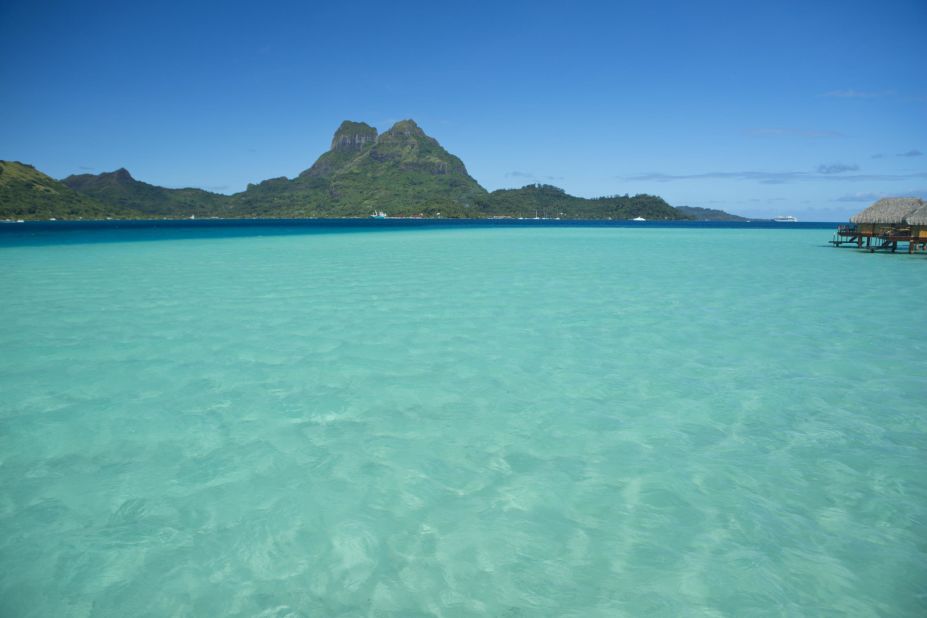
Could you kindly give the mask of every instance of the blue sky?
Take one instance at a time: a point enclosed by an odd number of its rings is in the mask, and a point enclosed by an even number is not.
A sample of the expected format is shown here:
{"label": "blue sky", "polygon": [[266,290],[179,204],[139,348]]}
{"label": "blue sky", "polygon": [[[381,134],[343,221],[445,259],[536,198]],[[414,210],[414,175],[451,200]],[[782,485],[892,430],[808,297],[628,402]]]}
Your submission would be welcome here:
{"label": "blue sky", "polygon": [[166,186],[195,186],[230,194],[265,178],[296,175],[324,151],[341,119],[363,120],[382,130],[409,116],[465,162],[471,174],[489,190],[545,181],[582,196],[653,192],[675,205],[704,206],[752,216],[795,215],[804,220],[842,220],[881,195],[927,194],[927,1],[863,2],[547,2],[154,3],[34,2],[0,2],[0,111],[0,158],[28,162],[55,177],[127,167],[137,179]]}

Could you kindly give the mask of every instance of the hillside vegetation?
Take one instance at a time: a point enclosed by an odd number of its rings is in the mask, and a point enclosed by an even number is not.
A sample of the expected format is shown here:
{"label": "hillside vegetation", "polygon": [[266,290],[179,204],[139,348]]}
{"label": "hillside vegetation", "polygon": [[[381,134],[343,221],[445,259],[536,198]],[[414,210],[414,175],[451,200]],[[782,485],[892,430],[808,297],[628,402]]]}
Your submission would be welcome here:
{"label": "hillside vegetation", "polygon": [[691,216],[672,207],[659,197],[650,195],[616,196],[588,199],[570,195],[551,185],[535,185],[488,192],[468,173],[464,163],[422,130],[413,120],[402,120],[382,134],[364,122],[344,121],[334,134],[329,150],[320,156],[314,164],[294,178],[279,177],[248,185],[245,191],[232,195],[221,195],[194,188],[170,189],[138,181],[124,168],[109,173],[72,175],[59,182],[24,164],[3,162],[0,177],[0,218],[44,219],[229,217],[364,217],[381,210],[392,216],[415,216],[459,218],[506,217],[544,217],[570,219],[631,219],[639,216],[651,220],[687,219]]}
{"label": "hillside vegetation", "polygon": [[14,161],[0,161],[0,219],[102,219],[108,217],[121,218],[136,217],[138,213],[114,204],[101,202],[92,197],[73,190],[64,184],[35,169],[33,166]]}
{"label": "hillside vegetation", "polygon": [[142,182],[134,179],[126,169],[122,168],[111,173],[72,175],[62,180],[63,184],[80,193],[106,204],[150,216],[187,217],[192,216],[212,216],[229,211],[229,197],[193,188],[169,189]]}
{"label": "hillside vegetation", "polygon": [[278,178],[248,186],[245,192],[232,196],[236,211],[253,216],[363,216],[379,210],[395,216],[423,214],[427,216],[472,216],[475,199],[486,196],[486,191],[468,174],[462,161],[449,153],[434,139],[426,135],[413,120],[406,120],[397,123],[385,133],[378,135],[376,129],[364,123],[344,122],[335,133],[330,150],[321,156],[315,164],[294,179]]}
{"label": "hillside vegetation", "polygon": [[682,206],[678,206],[676,209],[695,220],[704,221],[726,221],[741,222],[750,221],[750,219],[736,215],[731,214],[721,210],[698,207]]}
{"label": "hillside vegetation", "polygon": [[485,216],[494,216],[541,217],[575,219],[610,219],[617,220],[641,217],[650,220],[675,220],[687,218],[659,197],[644,194],[632,196],[615,196],[590,199],[569,195],[559,188],[551,185],[536,184],[517,189],[507,189],[494,191],[478,202],[478,206]]}

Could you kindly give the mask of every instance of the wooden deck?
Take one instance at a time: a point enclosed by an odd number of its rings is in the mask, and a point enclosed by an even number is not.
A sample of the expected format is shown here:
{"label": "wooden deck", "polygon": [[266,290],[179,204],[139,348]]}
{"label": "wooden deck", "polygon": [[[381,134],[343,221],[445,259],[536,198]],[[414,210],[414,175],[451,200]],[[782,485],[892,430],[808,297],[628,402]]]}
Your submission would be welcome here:
{"label": "wooden deck", "polygon": [[907,253],[911,254],[922,251],[927,251],[927,239],[915,237],[910,228],[890,228],[876,231],[862,230],[853,225],[842,226],[838,227],[830,243],[836,247],[841,247],[845,245],[854,246],[860,249],[864,248],[871,253],[878,251],[889,251],[893,253],[897,252],[900,243],[907,244]]}

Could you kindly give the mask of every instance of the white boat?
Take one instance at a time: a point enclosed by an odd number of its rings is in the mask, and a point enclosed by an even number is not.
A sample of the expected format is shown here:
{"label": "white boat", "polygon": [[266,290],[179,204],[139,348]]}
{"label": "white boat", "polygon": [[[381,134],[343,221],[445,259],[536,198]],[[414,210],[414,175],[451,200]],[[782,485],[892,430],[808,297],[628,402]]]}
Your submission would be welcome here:
{"label": "white boat", "polygon": [[380,219],[386,219],[388,215],[384,212],[380,211],[376,211],[371,216],[370,214],[371,218]]}
{"label": "white boat", "polygon": [[781,216],[774,217],[771,221],[778,222],[798,222],[797,218],[793,216],[789,215],[779,215]]}
{"label": "white boat", "polygon": [[636,217],[631,220],[633,221],[646,221],[646,219],[642,217]]}

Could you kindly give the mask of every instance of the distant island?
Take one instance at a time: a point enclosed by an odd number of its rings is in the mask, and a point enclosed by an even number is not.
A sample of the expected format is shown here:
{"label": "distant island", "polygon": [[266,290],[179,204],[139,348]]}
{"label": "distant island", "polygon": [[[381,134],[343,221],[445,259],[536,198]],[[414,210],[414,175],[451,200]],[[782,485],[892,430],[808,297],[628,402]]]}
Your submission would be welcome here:
{"label": "distant island", "polygon": [[294,178],[279,177],[248,185],[245,191],[228,196],[194,188],[170,189],[138,181],[124,168],[109,173],[73,175],[58,181],[22,162],[0,161],[0,219],[13,220],[135,219],[209,217],[236,218],[364,217],[380,210],[392,216],[417,217],[474,218],[506,217],[617,220],[640,218],[651,220],[746,220],[721,211],[686,207],[674,208],[658,196],[644,194],[602,197],[590,199],[572,196],[556,186],[537,184],[489,192],[469,175],[463,162],[447,151],[412,120],[401,120],[383,134],[364,122],[344,121],[335,133],[330,148],[312,166]]}
{"label": "distant island", "polygon": [[678,206],[676,209],[690,218],[699,221],[720,221],[743,222],[752,221],[757,219],[751,219],[728,213],[722,210],[706,208],[685,206]]}

